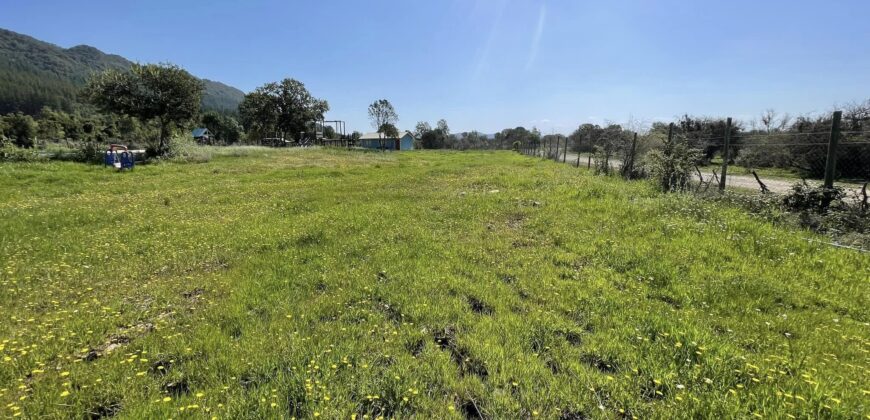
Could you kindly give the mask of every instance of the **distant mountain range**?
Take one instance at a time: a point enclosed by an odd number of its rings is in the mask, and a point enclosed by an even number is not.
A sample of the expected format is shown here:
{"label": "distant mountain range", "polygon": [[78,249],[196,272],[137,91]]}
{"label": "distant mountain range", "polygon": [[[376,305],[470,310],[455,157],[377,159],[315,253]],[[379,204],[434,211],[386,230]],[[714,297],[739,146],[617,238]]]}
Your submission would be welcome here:
{"label": "distant mountain range", "polygon": [[[34,115],[45,106],[68,111],[72,110],[80,100],[78,93],[91,74],[113,68],[123,70],[129,69],[133,63],[120,55],[107,54],[91,46],[81,45],[66,49],[28,36],[0,28],[0,114],[19,111]],[[221,112],[235,112],[244,95],[241,90],[219,82],[202,79],[205,85],[202,106],[203,110],[213,110]]]}

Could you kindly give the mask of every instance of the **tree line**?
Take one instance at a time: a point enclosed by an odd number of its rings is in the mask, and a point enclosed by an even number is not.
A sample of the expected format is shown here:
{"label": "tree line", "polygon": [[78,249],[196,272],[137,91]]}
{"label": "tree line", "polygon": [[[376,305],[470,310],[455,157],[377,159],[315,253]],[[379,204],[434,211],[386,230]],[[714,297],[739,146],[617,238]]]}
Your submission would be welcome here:
{"label": "tree line", "polygon": [[[111,68],[91,77],[77,94],[85,104],[70,110],[45,106],[33,116],[20,112],[0,116],[0,139],[21,148],[33,148],[37,140],[57,142],[69,146],[103,144],[115,141],[144,146],[156,155],[167,154],[168,138],[194,127],[208,127],[215,144],[257,144],[266,138],[303,139],[317,130],[329,138],[339,137],[331,127],[321,127],[319,122],[329,110],[328,102],[311,94],[302,82],[290,78],[265,84],[245,95],[236,113],[201,112],[204,82],[177,66],[169,64],[133,64],[129,70]],[[520,147],[539,147],[541,143],[566,138],[571,152],[592,154],[602,164],[601,171],[609,171],[610,160],[621,161],[664,148],[669,130],[692,156],[693,165],[709,165],[715,158],[723,156],[725,131],[730,129],[730,163],[757,168],[786,168],[809,177],[819,177],[824,171],[824,160],[831,121],[830,115],[792,117],[769,110],[755,120],[744,123],[734,121],[728,129],[724,118],[683,115],[673,124],[656,122],[643,127],[636,123],[581,124],[567,136],[559,134],[542,135],[538,129],[521,127],[507,128],[490,136],[477,131],[452,133],[446,120],[441,119],[433,125],[425,121],[417,122],[413,132],[419,149],[516,149]],[[840,166],[840,176],[870,178],[870,157],[865,143],[849,143],[840,148],[840,156],[849,164]],[[368,113],[373,128],[385,138],[398,137],[398,113],[388,99],[378,99],[369,106]],[[869,100],[844,108],[843,131],[851,136],[857,133],[865,140],[870,127],[870,104]],[[641,135],[635,148],[630,147],[635,131]],[[344,136],[355,141],[360,135],[359,131]]]}

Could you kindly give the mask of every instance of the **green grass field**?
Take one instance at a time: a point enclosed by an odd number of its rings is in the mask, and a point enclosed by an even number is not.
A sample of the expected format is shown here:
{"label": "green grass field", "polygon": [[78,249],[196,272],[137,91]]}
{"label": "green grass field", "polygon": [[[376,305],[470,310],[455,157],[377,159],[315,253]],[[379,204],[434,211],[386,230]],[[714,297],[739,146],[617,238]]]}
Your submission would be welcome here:
{"label": "green grass field", "polygon": [[124,418],[554,418],[870,418],[870,256],[809,241],[811,234],[777,227],[738,211],[688,196],[658,194],[649,184],[594,176],[581,169],[507,152],[450,152],[370,153],[349,151],[252,149],[199,164],[166,163],[140,166],[128,173],[70,162],[0,164],[0,417],[49,418],[119,417]]}

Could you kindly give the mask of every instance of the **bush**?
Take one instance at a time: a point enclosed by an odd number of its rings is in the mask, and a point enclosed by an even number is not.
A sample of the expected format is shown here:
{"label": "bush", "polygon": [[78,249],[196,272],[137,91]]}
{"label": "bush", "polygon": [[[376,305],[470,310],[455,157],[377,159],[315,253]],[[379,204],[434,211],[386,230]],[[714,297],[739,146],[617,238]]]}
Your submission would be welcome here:
{"label": "bush", "polygon": [[702,191],[697,194],[709,200],[739,207],[754,215],[759,216],[776,223],[784,223],[795,220],[792,214],[785,210],[781,202],[781,197],[771,194],[753,194],[742,192],[737,192],[728,190],[724,191],[717,191]]}
{"label": "bush", "polygon": [[775,147],[762,145],[747,145],[742,148],[735,160],[735,164],[749,168],[768,168],[772,167],[781,168],[791,168],[793,160],[787,148],[780,146]]}
{"label": "bush", "polygon": [[30,162],[44,160],[36,149],[30,148],[21,148],[16,146],[4,137],[0,137],[0,162]]}
{"label": "bush", "polygon": [[77,144],[74,160],[86,163],[98,163],[102,162],[104,151],[105,153],[106,148],[94,141],[84,141]]}
{"label": "bush", "polygon": [[607,149],[597,145],[593,147],[593,152],[592,156],[594,168],[594,173],[597,175],[611,175],[611,161],[612,153]]}
{"label": "bush", "polygon": [[686,143],[673,140],[665,142],[662,150],[653,150],[647,155],[646,160],[650,175],[664,192],[687,191],[691,178],[691,172],[696,165],[700,158],[700,151],[689,147]]}
{"label": "bush", "polygon": [[[727,191],[723,193],[715,192],[704,194],[706,199],[738,206],[756,215],[779,224],[806,228],[818,233],[827,235],[838,244],[870,250],[870,210],[863,205],[861,197],[849,197],[840,189],[827,190],[821,186],[815,187],[802,182],[795,185],[791,193],[783,197],[771,194],[750,194]],[[823,206],[825,200],[830,200],[827,207]],[[829,199],[825,197],[826,192],[831,195]]]}
{"label": "bush", "polygon": [[832,205],[839,206],[844,205],[843,200],[845,193],[842,187],[836,186],[829,189],[822,186],[811,186],[805,181],[792,185],[792,191],[783,198],[782,204],[787,210],[797,212],[813,211],[819,213],[825,213]]}
{"label": "bush", "polygon": [[850,236],[852,243],[862,247],[870,246],[870,211],[860,196],[856,197],[848,197],[841,187],[827,188],[823,186],[811,186],[804,181],[794,185],[791,192],[783,198],[782,204],[785,209],[797,213],[802,225],[818,232],[831,234],[835,236]]}
{"label": "bush", "polygon": [[204,163],[210,161],[213,153],[206,147],[197,145],[190,134],[171,138],[167,144],[167,152],[160,158],[175,162],[194,163]]}

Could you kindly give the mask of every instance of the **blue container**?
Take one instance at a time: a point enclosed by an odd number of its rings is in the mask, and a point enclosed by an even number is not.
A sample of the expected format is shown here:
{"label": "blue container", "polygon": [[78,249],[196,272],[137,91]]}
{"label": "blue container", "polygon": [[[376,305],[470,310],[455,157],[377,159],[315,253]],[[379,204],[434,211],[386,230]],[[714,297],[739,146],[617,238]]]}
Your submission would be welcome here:
{"label": "blue container", "polygon": [[113,151],[106,151],[105,157],[104,161],[106,166],[114,166],[117,158],[116,153]]}
{"label": "blue container", "polygon": [[120,154],[121,169],[133,169],[135,163],[135,159],[133,153],[125,151]]}

